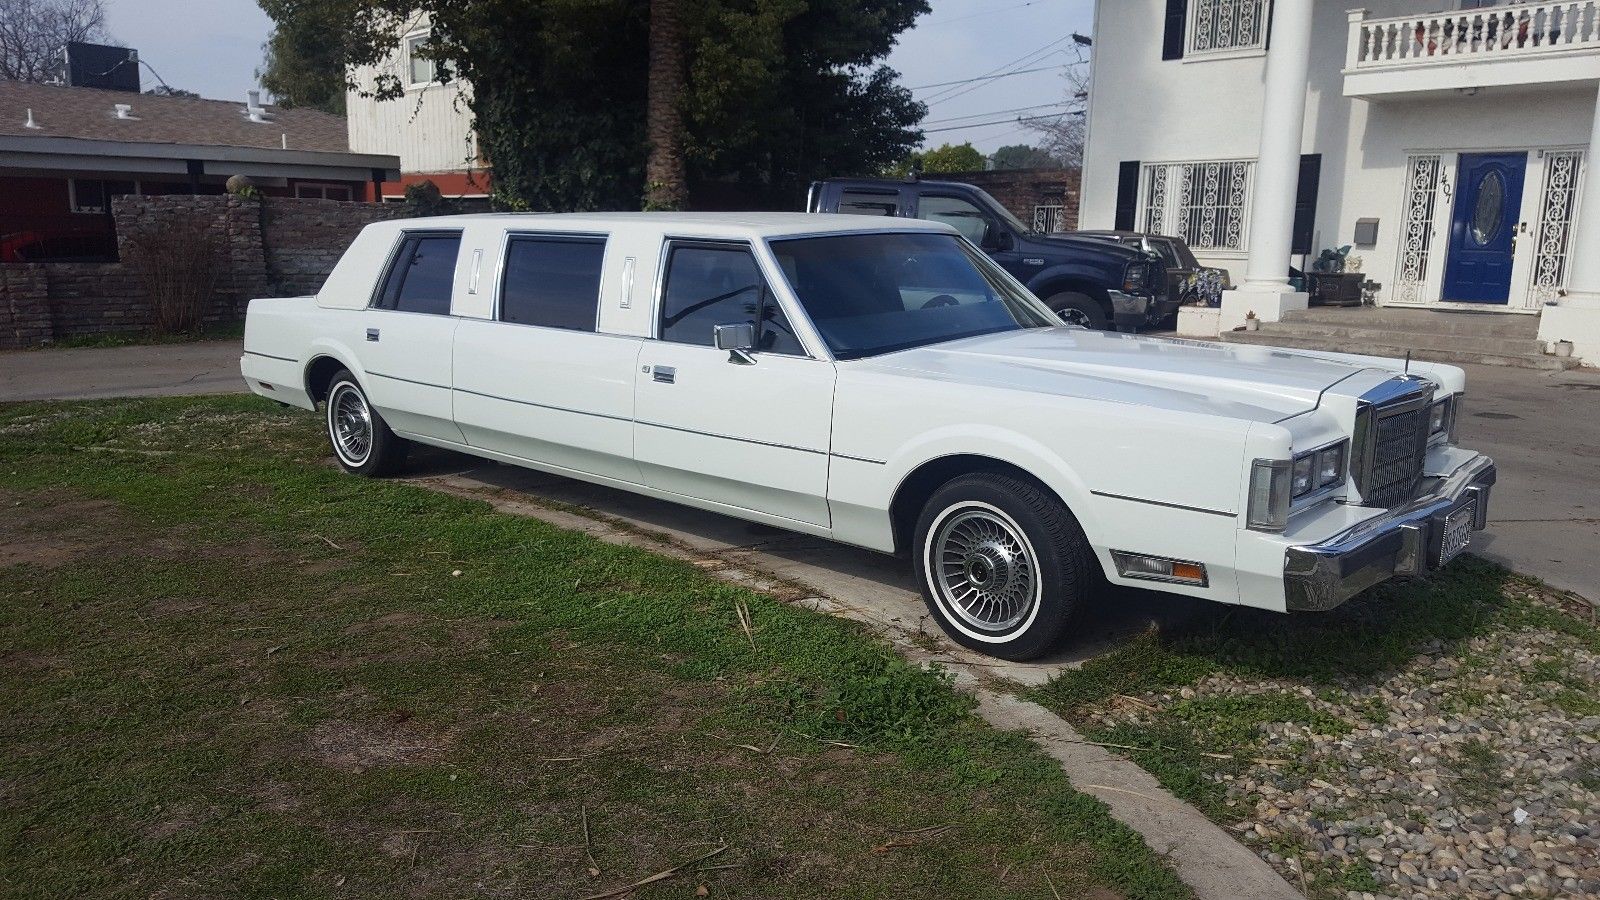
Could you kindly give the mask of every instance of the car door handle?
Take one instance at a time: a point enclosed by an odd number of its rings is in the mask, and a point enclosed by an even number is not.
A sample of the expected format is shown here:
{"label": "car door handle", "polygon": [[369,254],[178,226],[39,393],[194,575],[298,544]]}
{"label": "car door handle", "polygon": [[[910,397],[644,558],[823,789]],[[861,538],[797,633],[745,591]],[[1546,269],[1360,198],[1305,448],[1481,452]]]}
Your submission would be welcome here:
{"label": "car door handle", "polygon": [[370,342],[378,342],[380,339],[380,330],[376,328],[367,328],[365,334],[366,340]]}
{"label": "car door handle", "polygon": [[652,369],[652,377],[653,381],[661,383],[674,384],[676,371],[674,367],[664,366],[654,366]]}

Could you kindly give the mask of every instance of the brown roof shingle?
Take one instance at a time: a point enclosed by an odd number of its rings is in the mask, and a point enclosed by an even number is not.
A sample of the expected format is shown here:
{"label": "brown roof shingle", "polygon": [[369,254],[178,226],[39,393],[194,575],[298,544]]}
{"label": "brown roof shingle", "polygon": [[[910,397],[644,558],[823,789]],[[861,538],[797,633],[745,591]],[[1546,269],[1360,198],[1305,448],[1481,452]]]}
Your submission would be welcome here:
{"label": "brown roof shingle", "polygon": [[[282,149],[315,151],[350,152],[345,118],[314,110],[267,107],[269,122],[250,122],[243,102],[138,94],[92,88],[46,85],[0,80],[0,136],[31,136],[145,143]],[[131,104],[133,120],[117,119],[114,104]],[[39,129],[24,127],[29,108]]]}

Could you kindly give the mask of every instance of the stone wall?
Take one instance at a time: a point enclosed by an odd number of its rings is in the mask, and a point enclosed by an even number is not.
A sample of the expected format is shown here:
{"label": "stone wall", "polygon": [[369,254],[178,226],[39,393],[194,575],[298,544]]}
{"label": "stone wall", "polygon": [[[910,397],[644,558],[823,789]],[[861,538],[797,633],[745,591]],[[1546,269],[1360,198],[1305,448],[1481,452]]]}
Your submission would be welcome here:
{"label": "stone wall", "polygon": [[[229,196],[174,196],[117,198],[112,201],[120,257],[125,261],[141,240],[151,239],[170,223],[186,219],[200,219],[215,237],[219,279],[213,299],[203,317],[208,325],[240,320],[250,298],[314,293],[361,226],[403,214],[403,206],[285,198],[247,200]],[[0,349],[27,347],[75,336],[148,331],[152,321],[148,292],[136,267],[125,262],[0,264]]]}
{"label": "stone wall", "polygon": [[1063,206],[1061,230],[1077,230],[1081,179],[1081,169],[1018,169],[930,174],[923,176],[928,180],[955,181],[974,185],[987,192],[1027,225],[1033,226],[1035,208],[1039,206]]}

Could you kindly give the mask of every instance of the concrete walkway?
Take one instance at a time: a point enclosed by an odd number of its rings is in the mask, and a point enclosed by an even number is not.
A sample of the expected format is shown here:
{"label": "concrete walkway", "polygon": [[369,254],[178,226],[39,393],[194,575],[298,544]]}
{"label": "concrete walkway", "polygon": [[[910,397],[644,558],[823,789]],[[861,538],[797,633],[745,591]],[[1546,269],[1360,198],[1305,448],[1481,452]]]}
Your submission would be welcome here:
{"label": "concrete walkway", "polygon": [[245,390],[238,365],[243,343],[239,341],[204,341],[179,344],[0,352],[0,402],[36,400],[189,395],[235,392]]}

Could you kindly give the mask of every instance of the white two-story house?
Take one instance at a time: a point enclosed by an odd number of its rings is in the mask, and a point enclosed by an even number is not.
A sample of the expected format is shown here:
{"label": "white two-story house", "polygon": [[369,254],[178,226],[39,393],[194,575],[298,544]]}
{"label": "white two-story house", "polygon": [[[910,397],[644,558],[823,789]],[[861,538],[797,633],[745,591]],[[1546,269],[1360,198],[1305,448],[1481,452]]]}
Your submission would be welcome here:
{"label": "white two-story house", "polygon": [[1571,341],[1588,364],[1600,366],[1600,178],[1586,173],[1600,151],[1600,0],[1543,3],[1484,0],[1375,0],[1364,10],[1331,0],[1099,0],[1081,227],[1132,229],[1182,235],[1202,261],[1229,269],[1237,289],[1226,294],[1218,327],[1231,330],[1250,311],[1270,322],[1307,302],[1287,281],[1289,267],[1304,268],[1325,248],[1351,245],[1382,306],[1537,316],[1540,341]]}

